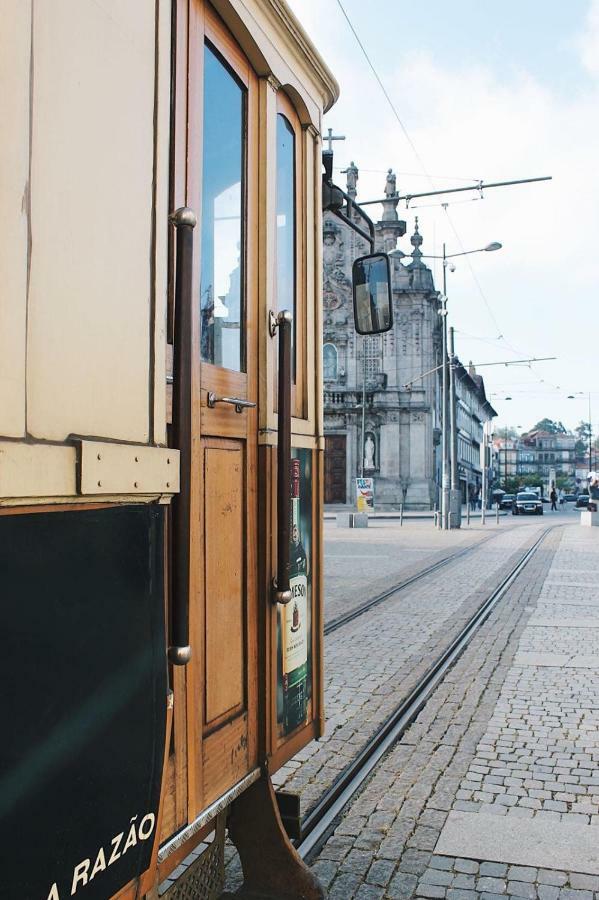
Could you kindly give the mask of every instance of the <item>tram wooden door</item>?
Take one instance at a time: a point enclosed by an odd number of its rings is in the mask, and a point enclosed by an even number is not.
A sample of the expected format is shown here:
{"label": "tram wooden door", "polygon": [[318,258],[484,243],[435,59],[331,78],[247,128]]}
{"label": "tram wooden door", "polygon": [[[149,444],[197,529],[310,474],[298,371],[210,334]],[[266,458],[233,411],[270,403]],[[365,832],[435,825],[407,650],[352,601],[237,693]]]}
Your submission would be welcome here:
{"label": "tram wooden door", "polygon": [[205,807],[233,786],[255,766],[257,759],[257,487],[257,273],[256,258],[257,210],[257,79],[233,38],[208,7],[198,3],[204,30],[190,22],[190,131],[188,161],[188,203],[199,211],[196,239],[196,288],[200,365],[198,449],[199,483],[196,498],[198,530],[194,541],[200,574],[193,623],[195,634],[196,733],[192,737],[192,779],[197,807]]}

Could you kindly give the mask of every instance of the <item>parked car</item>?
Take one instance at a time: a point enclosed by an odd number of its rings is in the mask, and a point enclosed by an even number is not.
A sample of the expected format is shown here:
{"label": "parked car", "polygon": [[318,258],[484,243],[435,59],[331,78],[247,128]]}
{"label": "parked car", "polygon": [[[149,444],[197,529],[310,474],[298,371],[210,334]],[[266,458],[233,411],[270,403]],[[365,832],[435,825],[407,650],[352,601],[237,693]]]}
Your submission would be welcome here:
{"label": "parked car", "polygon": [[499,501],[499,505],[500,509],[511,509],[513,503],[515,499],[515,495],[506,493],[501,498]]}
{"label": "parked car", "polygon": [[580,493],[576,500],[576,508],[586,508],[589,503],[589,494],[584,494]]}
{"label": "parked car", "polygon": [[543,515],[543,507],[542,502],[539,498],[536,493],[530,492],[518,492],[514,500],[512,506],[512,515],[529,514]]}
{"label": "parked car", "polygon": [[565,494],[563,497],[563,501],[566,502],[576,502],[577,498],[578,497],[574,494]]}

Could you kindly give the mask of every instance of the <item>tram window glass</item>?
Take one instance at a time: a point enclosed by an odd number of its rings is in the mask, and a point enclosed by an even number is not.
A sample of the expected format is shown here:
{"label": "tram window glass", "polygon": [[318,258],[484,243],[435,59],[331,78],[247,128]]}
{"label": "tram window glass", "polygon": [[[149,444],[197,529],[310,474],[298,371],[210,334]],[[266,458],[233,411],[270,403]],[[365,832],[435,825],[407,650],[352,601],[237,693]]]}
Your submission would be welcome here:
{"label": "tram window glass", "polygon": [[276,285],[277,311],[287,309],[293,313],[292,345],[293,375],[295,380],[296,337],[297,333],[296,272],[296,191],[295,174],[296,162],[295,131],[285,115],[278,113],[277,118],[276,189]]}
{"label": "tram window glass", "polygon": [[245,167],[245,148],[244,144],[246,93],[235,77],[212,49],[206,44],[204,54],[204,104],[200,299],[201,317],[201,356],[204,361],[236,371],[245,371],[243,318],[244,308],[243,274]]}

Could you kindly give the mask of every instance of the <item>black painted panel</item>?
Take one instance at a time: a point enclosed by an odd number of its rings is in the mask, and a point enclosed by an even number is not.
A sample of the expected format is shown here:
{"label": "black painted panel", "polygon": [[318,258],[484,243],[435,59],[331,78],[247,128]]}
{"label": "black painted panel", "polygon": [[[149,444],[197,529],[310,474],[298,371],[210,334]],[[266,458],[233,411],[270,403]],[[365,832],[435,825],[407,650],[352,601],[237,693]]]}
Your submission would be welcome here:
{"label": "black painted panel", "polygon": [[87,900],[105,900],[148,866],[156,828],[142,841],[138,827],[145,816],[142,834],[148,833],[158,809],[165,734],[166,665],[163,608],[163,508],[159,506],[131,506],[97,510],[0,516],[0,616],[2,640],[0,667],[2,729],[0,735],[0,841],[2,864],[0,895],[4,900],[58,900],[73,896]]}

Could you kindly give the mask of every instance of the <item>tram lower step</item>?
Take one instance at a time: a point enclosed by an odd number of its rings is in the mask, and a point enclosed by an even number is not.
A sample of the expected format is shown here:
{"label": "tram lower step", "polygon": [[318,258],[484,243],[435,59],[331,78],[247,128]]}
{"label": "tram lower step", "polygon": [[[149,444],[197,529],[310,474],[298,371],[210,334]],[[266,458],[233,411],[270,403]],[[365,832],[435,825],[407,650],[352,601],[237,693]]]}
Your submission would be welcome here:
{"label": "tram lower step", "polygon": [[224,858],[225,836],[225,817],[220,816],[211,841],[200,846],[174,870],[166,881],[161,884],[157,893],[162,900],[216,900],[221,894],[224,888],[225,878]]}

